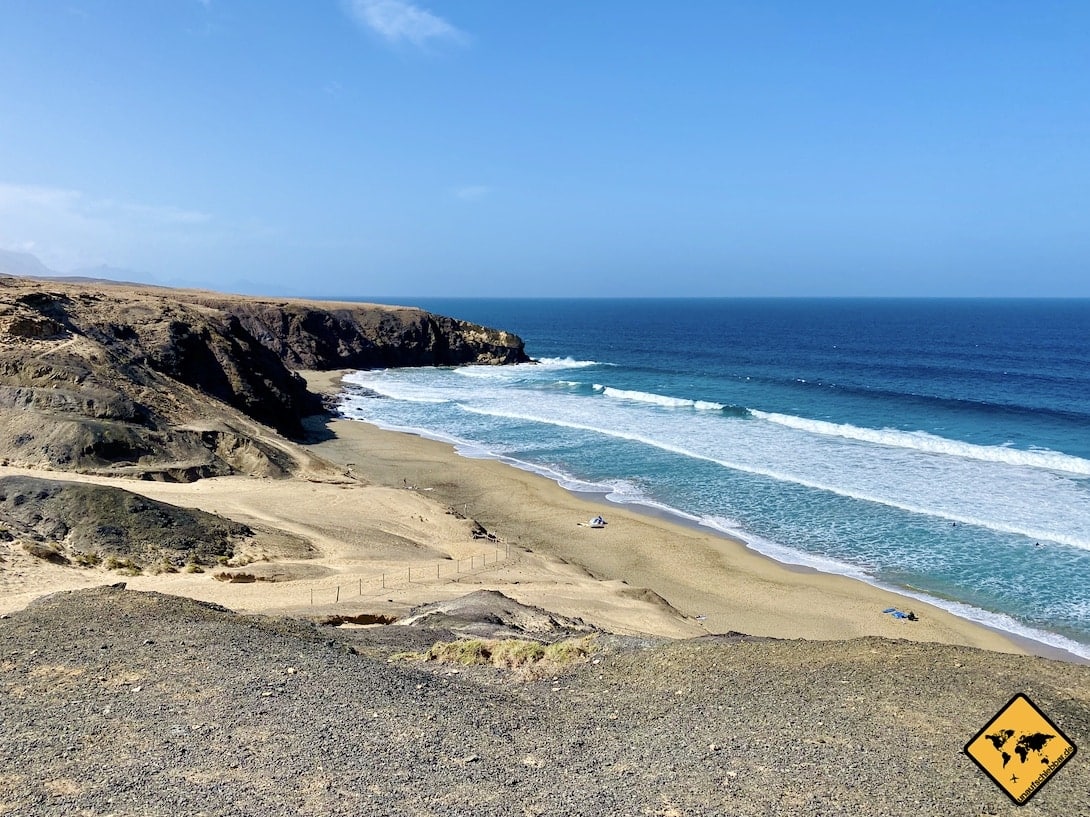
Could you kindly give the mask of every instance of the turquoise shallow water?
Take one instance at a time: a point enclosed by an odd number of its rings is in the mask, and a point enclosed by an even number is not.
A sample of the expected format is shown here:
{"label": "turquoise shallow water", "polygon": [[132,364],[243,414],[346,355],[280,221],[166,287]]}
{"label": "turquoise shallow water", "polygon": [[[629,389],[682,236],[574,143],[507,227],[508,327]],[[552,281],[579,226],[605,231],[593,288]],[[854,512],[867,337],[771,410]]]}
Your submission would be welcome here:
{"label": "turquoise shallow water", "polygon": [[774,558],[853,576],[932,600],[965,616],[1090,657],[1090,301],[646,300],[416,300],[412,303],[437,312],[518,332],[538,365],[373,371],[354,374],[342,408],[346,416],[451,440],[467,455],[500,457],[548,475],[570,488],[605,491],[611,500],[661,508],[741,538]]}

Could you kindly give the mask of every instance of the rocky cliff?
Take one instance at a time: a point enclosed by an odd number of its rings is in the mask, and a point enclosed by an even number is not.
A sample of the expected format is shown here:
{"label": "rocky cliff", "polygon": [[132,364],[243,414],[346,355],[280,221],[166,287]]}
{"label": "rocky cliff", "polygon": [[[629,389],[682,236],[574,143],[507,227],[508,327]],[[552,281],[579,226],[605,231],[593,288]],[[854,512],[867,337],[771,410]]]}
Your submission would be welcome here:
{"label": "rocky cliff", "polygon": [[380,306],[360,304],[206,298],[198,302],[235,317],[244,329],[289,366],[305,369],[401,367],[479,364],[510,364],[528,361],[521,338],[508,332],[487,328],[413,308]]}
{"label": "rocky cliff", "polygon": [[128,474],[147,478],[184,479],[240,472],[275,476],[293,471],[296,457],[285,439],[302,435],[302,418],[318,410],[319,403],[292,368],[321,369],[526,362],[522,341],[513,335],[412,309],[360,304],[275,301],[182,290],[0,277],[0,460],[15,465]]}

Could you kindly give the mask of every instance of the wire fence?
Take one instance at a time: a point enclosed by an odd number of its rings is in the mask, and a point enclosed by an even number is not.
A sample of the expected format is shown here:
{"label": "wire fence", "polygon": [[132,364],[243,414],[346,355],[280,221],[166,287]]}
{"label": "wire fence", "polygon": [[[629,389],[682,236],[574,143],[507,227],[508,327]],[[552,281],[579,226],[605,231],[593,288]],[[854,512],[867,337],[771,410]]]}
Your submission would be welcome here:
{"label": "wire fence", "polygon": [[[457,559],[450,558],[430,563],[419,563],[407,565],[402,568],[391,568],[370,576],[362,576],[349,581],[309,588],[309,605],[322,606],[367,598],[380,597],[385,591],[415,583],[453,581],[462,576],[477,574],[509,563],[517,554],[507,542],[495,542],[495,548]],[[224,572],[213,575],[218,580],[234,583],[245,583],[260,581],[257,577],[244,571]]]}

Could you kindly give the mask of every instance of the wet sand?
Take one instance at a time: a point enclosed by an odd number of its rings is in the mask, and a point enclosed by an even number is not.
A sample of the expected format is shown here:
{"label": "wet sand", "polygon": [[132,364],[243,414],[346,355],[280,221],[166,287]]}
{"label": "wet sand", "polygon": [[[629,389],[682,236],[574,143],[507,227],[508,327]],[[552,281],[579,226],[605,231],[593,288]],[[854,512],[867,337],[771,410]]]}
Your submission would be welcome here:
{"label": "wet sand", "polygon": [[[348,467],[355,476],[378,485],[411,485],[440,503],[464,511],[502,539],[566,569],[583,573],[579,581],[557,575],[553,588],[535,581],[522,588],[516,570],[494,579],[513,582],[503,590],[525,602],[538,604],[568,615],[581,615],[592,621],[620,598],[662,599],[692,633],[736,631],[780,638],[840,639],[869,635],[967,645],[1008,652],[1032,651],[1057,657],[1058,652],[1036,642],[1020,641],[921,602],[849,578],[783,565],[715,532],[566,490],[546,478],[494,460],[461,458],[451,445],[409,434],[387,431],[357,421],[334,419],[325,427],[332,437],[311,447],[316,454]],[[341,373],[305,373],[312,390],[335,394]],[[890,607],[915,611],[920,621],[899,620],[881,612]],[[603,530],[578,525],[601,513],[609,522]],[[640,621],[632,620],[625,629],[638,629]]]}
{"label": "wet sand", "polygon": [[[848,578],[780,564],[714,531],[565,490],[552,481],[498,461],[462,457],[448,444],[344,419],[314,417],[300,460],[312,463],[293,479],[222,477],[185,484],[155,483],[8,468],[1,471],[109,484],[175,504],[219,513],[250,525],[259,533],[231,567],[204,572],[133,576],[50,565],[10,547],[0,575],[0,613],[19,608],[42,593],[125,580],[132,589],[160,591],[215,602],[239,611],[320,617],[327,614],[403,616],[415,605],[456,597],[480,588],[497,589],[513,598],[620,633],[642,633],[679,638],[732,631],[788,639],[845,639],[869,635],[962,645],[1075,660],[1066,653],[986,628],[921,602]],[[336,395],[342,372],[305,372],[311,390]],[[262,580],[243,584],[213,580],[216,572],[247,572]],[[888,607],[914,611],[920,619],[914,623],[882,613]],[[609,523],[596,530],[580,524],[601,513]]]}

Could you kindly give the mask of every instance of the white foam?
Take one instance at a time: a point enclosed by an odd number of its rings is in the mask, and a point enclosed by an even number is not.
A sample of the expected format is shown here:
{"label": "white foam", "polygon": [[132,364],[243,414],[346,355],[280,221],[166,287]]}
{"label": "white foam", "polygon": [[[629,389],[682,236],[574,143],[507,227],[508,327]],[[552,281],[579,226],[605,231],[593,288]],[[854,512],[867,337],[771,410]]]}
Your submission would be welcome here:
{"label": "white foam", "polygon": [[[612,418],[596,412],[593,423],[538,411],[520,411],[497,405],[482,406],[460,405],[467,412],[552,425],[627,440],[693,459],[710,462],[726,468],[926,516],[1090,550],[1090,522],[1082,512],[1076,524],[1074,517],[1058,519],[1033,498],[1048,495],[1054,503],[1063,492],[1072,495],[1067,512],[1077,514],[1086,510],[1086,493],[1067,481],[1041,473],[1034,487],[1032,473],[981,474],[979,470],[956,468],[954,461],[937,470],[936,463],[883,459],[872,449],[810,449],[779,437],[756,440],[744,434],[747,421],[732,418],[712,428],[696,428],[690,422],[676,431],[678,441],[702,440],[701,450],[669,438],[669,426],[653,425],[656,436],[625,428],[640,428],[632,418]],[[723,428],[729,423],[742,431],[724,437]],[[993,490],[981,492],[980,483],[986,477]]]}
{"label": "white foam", "polygon": [[[863,568],[830,558],[806,553],[754,535],[744,530],[736,520],[720,516],[699,517],[647,498],[635,483],[619,480],[615,482],[587,482],[555,469],[523,461],[455,437],[426,429],[376,421],[369,418],[364,420],[385,429],[410,433],[454,445],[459,454],[466,457],[495,459],[519,468],[545,476],[568,490],[601,493],[612,502],[640,505],[703,525],[742,542],[752,549],[780,562],[807,567],[821,572],[847,576],[946,610],[958,616],[1013,635],[1031,640],[1090,660],[1090,647],[1063,636],[1026,625],[1004,614],[984,610],[964,603],[946,600],[878,581]],[[598,433],[644,443],[687,456],[726,464],[715,458],[633,434],[608,431],[585,424],[552,420],[555,425]],[[544,420],[506,411],[502,416],[525,420]]]}
{"label": "white foam", "polygon": [[536,363],[524,364],[518,364],[521,366],[526,366],[534,368],[557,369],[562,369],[583,368],[595,366],[613,366],[613,364],[587,360],[577,360],[570,357],[562,358],[541,358]]}
{"label": "white foam", "polygon": [[735,523],[720,521],[721,517],[707,517],[701,520],[701,524],[744,543],[750,548],[780,563],[804,567],[825,573],[840,575],[873,583],[871,575],[858,566],[817,554],[813,554],[785,546],[746,531]]}
{"label": "white foam", "polygon": [[699,410],[720,411],[725,407],[721,404],[707,401],[697,401],[690,399],[673,397],[652,393],[637,391],[625,390],[602,386],[595,384],[595,390],[601,391],[607,397],[651,404],[671,408],[694,408]]}
{"label": "white foam", "polygon": [[986,446],[948,439],[920,431],[904,431],[893,429],[872,429],[755,410],[749,410],[753,417],[790,428],[814,434],[837,437],[882,445],[985,461],[1067,472],[1082,475],[1090,475],[1090,461],[1078,457],[1044,449],[1023,450],[1005,446]]}
{"label": "white foam", "polygon": [[908,590],[879,582],[871,582],[877,586],[903,596],[917,599],[931,605],[945,610],[957,616],[1014,636],[1041,643],[1086,659],[1090,660],[1090,646],[1073,640],[1059,634],[1050,632],[1024,624],[1005,614],[985,610],[965,603],[936,598],[927,594]]}
{"label": "white foam", "polygon": [[469,446],[472,445],[452,436],[441,433],[430,429],[379,421],[371,418],[357,417],[346,415],[347,419],[368,423],[384,430],[410,434],[424,438],[441,442],[457,447],[462,445]]}
{"label": "white foam", "polygon": [[959,617],[1017,637],[1025,638],[1072,654],[1090,660],[1090,646],[1060,635],[1024,624],[1005,614],[989,611],[964,603],[943,599],[876,580],[872,574],[857,566],[841,561],[793,549],[748,533],[731,520],[710,517],[703,520],[703,524],[742,542],[752,549],[779,562],[810,568],[820,572],[841,575],[861,581],[908,598],[912,598],[945,610]]}

